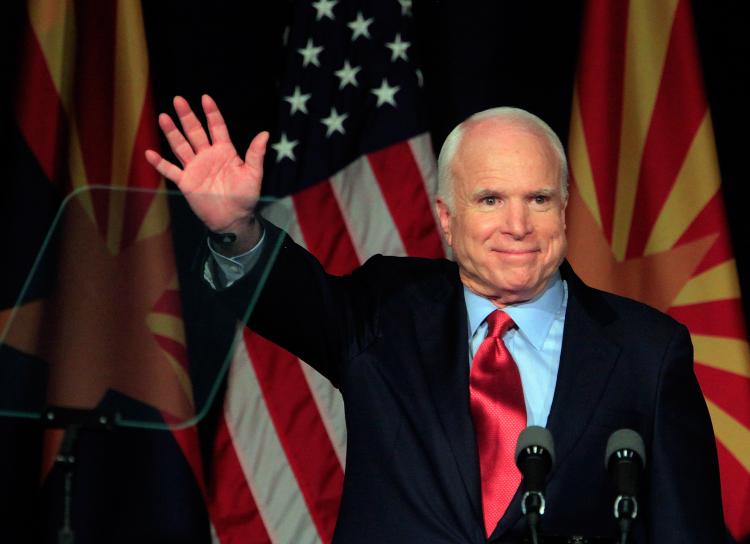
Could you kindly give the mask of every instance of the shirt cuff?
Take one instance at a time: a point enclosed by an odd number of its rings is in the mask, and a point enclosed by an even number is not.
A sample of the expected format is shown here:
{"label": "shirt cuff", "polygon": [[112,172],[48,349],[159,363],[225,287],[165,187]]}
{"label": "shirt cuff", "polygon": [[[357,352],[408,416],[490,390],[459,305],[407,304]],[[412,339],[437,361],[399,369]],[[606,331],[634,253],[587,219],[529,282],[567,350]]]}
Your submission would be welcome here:
{"label": "shirt cuff", "polygon": [[247,251],[238,255],[231,257],[227,257],[217,252],[213,247],[211,240],[207,239],[210,255],[204,266],[204,278],[213,289],[222,289],[230,286],[249,272],[256,264],[260,257],[265,238],[265,229],[259,240],[254,247]]}

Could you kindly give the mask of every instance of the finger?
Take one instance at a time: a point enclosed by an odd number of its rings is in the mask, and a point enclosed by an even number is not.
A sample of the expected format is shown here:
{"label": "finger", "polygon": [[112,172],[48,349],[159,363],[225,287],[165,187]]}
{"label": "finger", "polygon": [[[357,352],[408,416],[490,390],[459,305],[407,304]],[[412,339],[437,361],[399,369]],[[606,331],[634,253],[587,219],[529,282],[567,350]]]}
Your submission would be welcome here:
{"label": "finger", "polygon": [[161,157],[157,152],[149,149],[145,153],[146,160],[164,177],[179,185],[182,175],[182,171],[180,168]]}
{"label": "finger", "polygon": [[253,138],[247,150],[245,157],[245,163],[261,172],[263,167],[263,161],[269,136],[269,132],[265,131],[262,131]]}
{"label": "finger", "polygon": [[190,107],[188,102],[182,96],[176,96],[173,101],[174,106],[179,118],[184,134],[194,150],[198,152],[210,145],[205,131],[201,123]]}
{"label": "finger", "polygon": [[174,123],[169,115],[165,114],[160,114],[158,119],[159,125],[163,132],[175,156],[179,159],[183,166],[189,162],[195,156],[193,149],[183,136]]}
{"label": "finger", "polygon": [[230,138],[226,124],[214,100],[208,95],[202,95],[202,105],[205,113],[212,142],[216,143],[219,142],[231,143]]}

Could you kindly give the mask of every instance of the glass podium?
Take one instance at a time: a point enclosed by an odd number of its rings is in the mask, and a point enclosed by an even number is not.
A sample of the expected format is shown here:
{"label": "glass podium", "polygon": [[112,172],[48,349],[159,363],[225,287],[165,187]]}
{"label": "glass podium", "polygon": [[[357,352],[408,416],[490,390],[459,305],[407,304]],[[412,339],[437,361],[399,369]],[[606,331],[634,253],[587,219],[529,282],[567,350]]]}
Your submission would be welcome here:
{"label": "glass podium", "polygon": [[[39,429],[62,429],[51,442],[45,437],[44,463],[64,474],[62,496],[64,518],[60,523],[59,541],[74,542],[70,514],[71,491],[76,469],[76,441],[81,429],[116,432],[120,429],[176,432],[194,427],[203,420],[221,396],[222,386],[240,336],[235,334],[237,320],[247,322],[283,240],[267,243],[253,273],[260,280],[243,292],[242,315],[236,315],[224,342],[196,365],[190,350],[196,331],[189,315],[201,315],[201,302],[192,298],[195,293],[211,298],[209,282],[216,273],[207,243],[207,232],[193,216],[185,196],[178,191],[90,186],[76,190],[63,200],[13,307],[0,310],[0,384],[0,419],[39,425]],[[292,213],[277,201],[261,198],[258,208],[265,217],[284,230]],[[45,370],[43,378],[31,381],[19,376],[29,360],[41,361]],[[223,197],[202,194],[203,207],[215,199],[219,206]]]}

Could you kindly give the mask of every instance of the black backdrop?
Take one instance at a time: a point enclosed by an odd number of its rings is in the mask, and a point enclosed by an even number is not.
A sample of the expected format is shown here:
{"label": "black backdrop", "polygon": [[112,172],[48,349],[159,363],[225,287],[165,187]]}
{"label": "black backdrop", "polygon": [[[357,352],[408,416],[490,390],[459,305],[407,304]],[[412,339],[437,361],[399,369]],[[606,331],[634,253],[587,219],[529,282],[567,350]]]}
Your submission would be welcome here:
{"label": "black backdrop", "polygon": [[[437,147],[450,129],[469,114],[496,105],[511,105],[526,108],[548,121],[565,142],[567,138],[579,41],[583,1],[461,1],[415,0],[413,8],[426,91],[430,128]],[[180,93],[196,105],[201,93],[211,93],[222,109],[236,145],[243,150],[257,131],[274,128],[278,97],[277,82],[283,68],[282,36],[291,9],[287,0],[233,2],[222,0],[144,0],[143,4],[154,94],[158,111],[171,111],[171,96]],[[747,50],[748,36],[740,2],[695,0],[693,5],[707,93],[713,117],[729,224],[743,292],[750,294],[750,224],[746,218],[749,200],[745,198],[748,112],[746,102],[750,96],[750,57]],[[9,78],[1,87],[3,135],[6,143],[0,164],[3,187],[0,198],[0,245],[6,258],[27,271],[46,226],[29,222],[16,210],[41,203],[40,193],[52,193],[52,188],[39,185],[26,197],[9,181],[33,161],[15,126],[12,100],[17,87],[26,2],[15,0],[4,5],[0,39],[1,72]],[[0,486],[7,492],[0,503],[3,519],[21,530],[31,521],[27,508],[35,499],[30,489],[36,480],[38,458],[20,449],[10,454],[0,444]],[[33,451],[38,444],[37,431],[0,424],[1,436],[9,437]],[[201,229],[185,210],[177,210],[176,236],[189,239],[200,236]],[[130,472],[147,470],[145,452],[120,471],[124,481]],[[3,308],[11,304],[18,278],[4,279]],[[114,439],[106,451],[129,451]],[[750,315],[750,296],[744,298],[745,315]],[[197,498],[195,488],[184,493]]]}

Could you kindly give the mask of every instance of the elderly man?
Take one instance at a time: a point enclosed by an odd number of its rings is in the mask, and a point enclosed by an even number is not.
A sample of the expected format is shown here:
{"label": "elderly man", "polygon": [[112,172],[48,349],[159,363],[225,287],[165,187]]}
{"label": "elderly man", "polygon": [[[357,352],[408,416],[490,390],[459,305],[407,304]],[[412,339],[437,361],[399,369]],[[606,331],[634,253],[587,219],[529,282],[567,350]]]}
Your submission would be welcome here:
{"label": "elderly man", "polygon": [[[344,491],[334,541],[339,542],[518,542],[523,533],[518,474],[512,452],[519,432],[528,424],[546,426],[554,437],[558,458],[548,482],[544,532],[563,535],[615,535],[611,491],[602,461],[608,436],[619,428],[635,429],[644,438],[648,458],[633,542],[718,543],[724,536],[716,454],[710,420],[692,369],[692,351],[687,330],[670,318],[642,304],[586,287],[565,262],[566,242],[567,165],[560,141],[544,122],[523,110],[501,107],[474,115],[449,134],[439,158],[440,187],[436,203],[441,228],[456,261],[376,256],[346,278],[329,276],[312,256],[287,238],[283,243],[249,326],[309,362],[342,391],[346,409],[348,437]],[[284,233],[256,216],[267,133],[257,135],[242,161],[235,152],[216,103],[203,96],[211,141],[186,102],[175,98],[182,133],[167,114],[159,122],[182,168],[149,151],[146,158],[162,174],[177,183],[198,215],[216,236],[206,269],[220,297],[240,308],[270,245]],[[246,273],[236,280],[224,264],[227,255],[244,264]]]}

